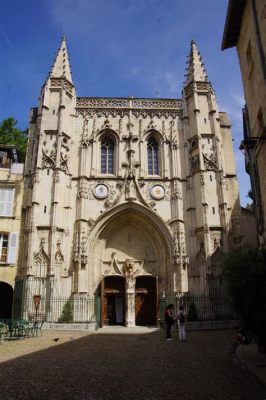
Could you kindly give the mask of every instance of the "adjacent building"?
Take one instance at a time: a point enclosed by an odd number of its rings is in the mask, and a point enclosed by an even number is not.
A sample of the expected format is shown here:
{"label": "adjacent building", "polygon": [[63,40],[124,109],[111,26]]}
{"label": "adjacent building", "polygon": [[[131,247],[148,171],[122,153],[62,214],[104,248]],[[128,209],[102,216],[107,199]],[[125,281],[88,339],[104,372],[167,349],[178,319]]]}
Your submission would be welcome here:
{"label": "adjacent building", "polygon": [[12,314],[13,293],[17,271],[19,242],[21,227],[21,215],[23,196],[23,170],[24,164],[18,163],[15,146],[9,146],[0,144],[0,318],[10,318]]}
{"label": "adjacent building", "polygon": [[[78,97],[72,78],[65,38],[63,39],[50,73],[42,88],[38,106],[31,111],[25,179],[24,209],[26,213],[22,261],[18,272],[17,285],[23,295],[22,310],[26,318],[34,312],[33,296],[41,296],[40,311],[48,321],[60,321],[70,299],[74,299],[73,320],[79,322],[91,320],[100,306],[101,323],[133,325],[138,324],[156,324],[158,317],[159,298],[171,293],[179,296],[185,293],[208,294],[215,286],[220,274],[222,254],[245,241],[241,223],[241,214],[230,124],[227,114],[219,111],[214,90],[209,80],[200,54],[194,41],[191,42],[186,78],[181,99],[143,98]],[[87,300],[96,298],[102,300],[91,308]],[[65,299],[64,311],[59,304],[59,299]]]}
{"label": "adjacent building", "polygon": [[244,132],[244,139],[241,146],[245,153],[246,159],[246,169],[251,179],[252,195],[257,223],[258,242],[260,246],[266,246],[266,0],[229,0],[222,44],[222,50],[227,49],[232,47],[236,47],[240,65],[245,96],[246,104],[243,110]]}

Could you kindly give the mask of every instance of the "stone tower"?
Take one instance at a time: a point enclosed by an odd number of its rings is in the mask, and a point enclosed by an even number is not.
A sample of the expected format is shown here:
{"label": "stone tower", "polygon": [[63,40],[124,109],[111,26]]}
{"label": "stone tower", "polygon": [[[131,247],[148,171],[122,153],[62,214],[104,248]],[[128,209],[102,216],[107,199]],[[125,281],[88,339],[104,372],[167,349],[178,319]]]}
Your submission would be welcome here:
{"label": "stone tower", "polygon": [[186,232],[190,250],[190,291],[196,282],[196,286],[194,290],[202,292],[206,289],[207,278],[219,274],[212,262],[212,258],[215,252],[219,251],[228,252],[229,239],[234,235],[235,241],[239,240],[240,209],[238,195],[238,186],[233,151],[230,124],[226,113],[219,112],[215,94],[206,72],[202,58],[194,41],[192,41],[183,93],[183,124],[187,162],[186,167],[186,212],[187,219]]}
{"label": "stone tower", "polygon": [[[101,323],[122,323],[129,327],[138,324],[155,324],[158,317],[159,296],[167,294],[208,293],[210,278],[219,277],[220,256],[228,250],[229,242],[239,241],[239,212],[238,191],[229,122],[226,113],[219,113],[214,93],[195,43],[192,42],[182,99],[114,98],[77,97],[72,79],[65,39],[63,39],[50,73],[42,89],[38,108],[31,110],[30,139],[27,156],[25,198],[24,205],[26,212],[24,255],[18,278],[24,282],[25,293],[40,294],[44,300],[42,307],[47,319],[57,321],[62,310],[54,310],[56,297],[75,299],[74,321],[91,320],[94,310],[80,311],[78,300],[97,295],[101,297]],[[27,303],[23,312],[31,312],[31,306]]]}

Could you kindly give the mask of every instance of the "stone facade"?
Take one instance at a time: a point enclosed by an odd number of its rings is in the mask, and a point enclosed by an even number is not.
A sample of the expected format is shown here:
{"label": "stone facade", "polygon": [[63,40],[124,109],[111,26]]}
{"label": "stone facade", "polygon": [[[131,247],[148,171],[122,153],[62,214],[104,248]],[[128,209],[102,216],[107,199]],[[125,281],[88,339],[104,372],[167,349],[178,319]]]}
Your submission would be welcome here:
{"label": "stone facade", "polygon": [[229,2],[225,26],[222,49],[225,49],[236,46],[240,65],[245,96],[246,105],[243,111],[244,127],[244,139],[241,146],[245,153],[246,159],[246,167],[251,179],[252,193],[257,223],[257,230],[258,242],[260,246],[265,246],[266,242],[266,186],[265,182],[266,160],[266,63],[266,0],[246,0],[241,2],[234,0],[230,0]]}
{"label": "stone facade", "polygon": [[19,254],[19,245],[21,226],[21,210],[23,198],[23,170],[24,164],[18,163],[15,146],[0,145],[0,295],[1,299],[0,310],[0,318],[11,318],[13,295],[13,291],[15,284]]}
{"label": "stone facade", "polygon": [[38,108],[32,109],[25,179],[25,193],[24,206],[27,214],[25,228],[24,257],[18,276],[28,282],[28,289],[32,296],[37,289],[30,286],[34,280],[39,282],[38,293],[47,297],[47,287],[53,287],[52,295],[67,296],[85,296],[102,292],[102,312],[108,321],[108,311],[104,311],[104,292],[109,299],[105,307],[113,308],[110,298],[120,291],[120,280],[124,289],[124,300],[116,303],[117,321],[123,321],[128,326],[134,326],[136,318],[136,294],[138,290],[140,303],[148,292],[144,282],[154,279],[151,292],[156,289],[157,298],[160,293],[208,293],[209,277],[218,277],[220,270],[216,260],[244,237],[240,224],[241,216],[230,126],[227,114],[219,111],[214,91],[205,71],[201,56],[194,41],[191,45],[186,81],[182,99],[106,98],[77,97],[70,70],[65,38],[63,39],[51,71],[42,89]]}

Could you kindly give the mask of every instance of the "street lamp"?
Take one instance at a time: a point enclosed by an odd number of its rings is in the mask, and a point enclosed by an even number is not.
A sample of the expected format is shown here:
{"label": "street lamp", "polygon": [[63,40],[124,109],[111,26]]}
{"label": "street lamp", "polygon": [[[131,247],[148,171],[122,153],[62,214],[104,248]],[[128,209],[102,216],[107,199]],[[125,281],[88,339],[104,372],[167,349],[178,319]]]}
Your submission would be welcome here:
{"label": "street lamp", "polygon": [[34,295],[33,298],[34,303],[35,307],[35,322],[37,322],[37,314],[40,304],[41,299],[41,295]]}

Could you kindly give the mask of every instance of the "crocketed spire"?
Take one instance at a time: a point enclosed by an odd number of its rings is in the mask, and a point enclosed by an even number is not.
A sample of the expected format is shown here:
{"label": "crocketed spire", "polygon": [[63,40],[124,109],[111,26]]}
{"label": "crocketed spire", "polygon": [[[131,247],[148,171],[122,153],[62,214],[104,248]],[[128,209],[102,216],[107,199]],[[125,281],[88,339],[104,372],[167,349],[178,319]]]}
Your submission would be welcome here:
{"label": "crocketed spire", "polygon": [[57,78],[66,78],[67,80],[73,84],[72,79],[70,66],[68,54],[66,44],[66,38],[64,37],[63,36],[60,47],[56,54],[55,60],[51,70],[50,77]]}
{"label": "crocketed spire", "polygon": [[189,84],[189,83],[193,81],[204,82],[208,82],[208,78],[201,55],[198,49],[194,40],[192,40],[191,43],[191,47],[190,52],[189,59],[187,63],[188,64],[186,76],[185,86]]}

